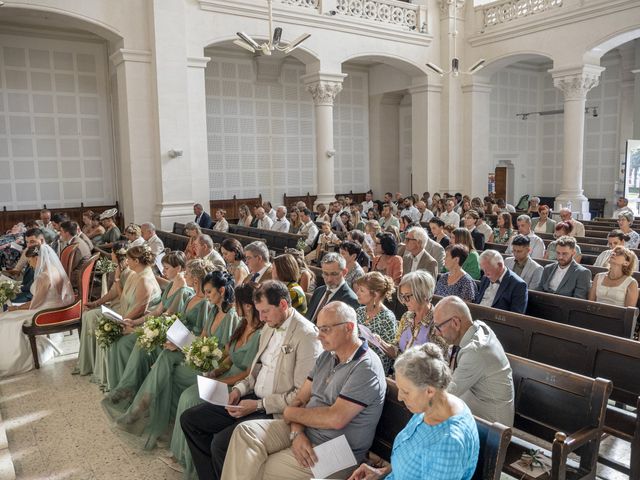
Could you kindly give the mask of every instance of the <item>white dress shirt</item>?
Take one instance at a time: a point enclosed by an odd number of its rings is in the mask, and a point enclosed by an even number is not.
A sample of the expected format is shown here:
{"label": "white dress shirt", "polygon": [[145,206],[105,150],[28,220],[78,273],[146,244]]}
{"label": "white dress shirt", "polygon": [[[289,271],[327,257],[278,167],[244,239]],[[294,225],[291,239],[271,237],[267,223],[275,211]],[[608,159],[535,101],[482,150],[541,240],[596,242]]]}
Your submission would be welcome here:
{"label": "white dress shirt", "polygon": [[275,222],[276,218],[276,213],[275,209],[272,208],[269,212],[266,212],[266,215],[273,221],[271,222]]}
{"label": "white dress shirt", "polygon": [[453,211],[449,212],[445,211],[446,212],[441,213],[440,218],[445,224],[446,225],[451,225],[449,224],[455,225],[456,229],[460,224],[460,218],[459,214],[452,210]]}
{"label": "white dress shirt", "polygon": [[304,224],[300,232],[302,234],[307,236],[305,242],[307,246],[312,247],[318,234],[318,229],[314,222],[310,220],[307,224]]}
{"label": "white dress shirt", "polygon": [[405,216],[405,215],[410,217],[411,218],[413,222],[419,222],[420,220],[421,215],[419,211],[416,207],[412,205],[411,207],[405,208],[401,211],[400,217]]}
{"label": "white dress shirt", "polygon": [[275,377],[275,373],[278,357],[281,353],[281,348],[293,315],[294,309],[290,309],[290,313],[282,325],[275,330],[272,335],[267,346],[263,352],[259,360],[262,366],[257,376],[254,388],[254,392],[258,398],[264,398],[269,395],[273,394],[274,381]]}
{"label": "white dress shirt", "polygon": [[629,212],[635,215],[635,213],[627,206],[626,206],[619,209],[615,209],[613,212],[612,218],[617,220],[619,215],[622,213]]}
{"label": "white dress shirt", "polygon": [[550,279],[549,284],[550,289],[555,292],[561,284],[564,277],[568,271],[570,264],[563,268],[558,265],[554,274],[552,278]]}
{"label": "white dress shirt", "polygon": [[363,210],[363,216],[366,216],[367,213],[370,209],[374,208],[373,205],[373,201],[364,201],[361,203]]}
{"label": "white dress shirt", "polygon": [[164,245],[161,239],[155,234],[151,237],[145,242],[149,247],[152,253],[157,256],[158,255],[162,252],[164,252]]}
{"label": "white dress shirt", "polygon": [[262,219],[258,220],[257,227],[257,228],[270,230],[273,224],[273,221],[269,216],[265,215]]}
{"label": "white dress shirt", "polygon": [[412,259],[411,272],[415,272],[418,268],[419,263],[423,256],[426,250],[422,249],[418,255],[414,257],[412,255]]}
{"label": "white dress shirt", "polygon": [[480,300],[480,305],[491,307],[494,301],[501,282],[507,271],[506,267],[504,272],[496,282],[491,282],[487,288],[484,293],[481,302]]}
{"label": "white dress shirt", "polygon": [[272,265],[269,263],[267,263],[262,269],[257,272],[258,274],[258,275],[254,281],[257,282],[259,282],[262,278],[262,277],[269,268]]}
{"label": "white dress shirt", "polygon": [[289,233],[290,223],[286,218],[286,217],[281,218],[283,219],[278,219],[277,217],[271,228],[274,232],[275,231],[286,233]]}
{"label": "white dress shirt", "polygon": [[420,220],[421,223],[428,223],[430,219],[434,217],[434,214],[429,209],[425,209],[425,210],[422,214]]}

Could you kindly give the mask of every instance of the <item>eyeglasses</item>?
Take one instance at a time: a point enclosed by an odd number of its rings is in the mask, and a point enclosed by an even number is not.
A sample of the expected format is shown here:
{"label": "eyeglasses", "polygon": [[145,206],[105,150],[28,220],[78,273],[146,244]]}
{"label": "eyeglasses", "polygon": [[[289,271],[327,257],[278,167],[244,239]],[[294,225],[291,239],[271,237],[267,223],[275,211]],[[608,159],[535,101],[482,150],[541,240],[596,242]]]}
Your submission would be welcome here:
{"label": "eyeglasses", "polygon": [[439,324],[434,324],[435,329],[441,334],[442,334],[442,332],[441,328],[448,323],[453,320],[454,317],[452,317],[447,320]]}
{"label": "eyeglasses", "polygon": [[413,297],[414,299],[414,294],[410,293],[406,294],[399,294],[398,297],[402,303],[408,303]]}
{"label": "eyeglasses", "polygon": [[410,237],[405,237],[405,241],[407,242],[412,241],[417,241],[417,239]]}
{"label": "eyeglasses", "polygon": [[351,322],[341,322],[339,323],[327,326],[319,326],[321,327],[316,326],[316,328],[319,332],[323,334],[327,334],[331,332],[331,331],[334,327],[349,323]]}
{"label": "eyeglasses", "polygon": [[340,276],[342,272],[328,272],[322,271],[322,276],[325,277],[336,277]]}

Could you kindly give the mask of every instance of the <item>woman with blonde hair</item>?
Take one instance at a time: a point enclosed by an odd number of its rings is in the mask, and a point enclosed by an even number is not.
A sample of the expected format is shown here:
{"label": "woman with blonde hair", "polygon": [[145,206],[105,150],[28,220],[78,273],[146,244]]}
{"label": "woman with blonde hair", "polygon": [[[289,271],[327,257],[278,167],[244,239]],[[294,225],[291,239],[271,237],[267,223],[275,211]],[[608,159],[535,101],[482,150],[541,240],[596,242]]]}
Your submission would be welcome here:
{"label": "woman with blonde hair", "polygon": [[141,228],[139,225],[131,223],[125,228],[124,233],[125,236],[129,242],[129,248],[136,246],[143,245],[145,241],[141,234]]}
{"label": "woman with blonde hair", "polygon": [[638,300],[638,283],[632,276],[637,266],[637,259],[634,253],[626,247],[618,246],[613,248],[609,260],[609,270],[595,275],[588,297],[589,300],[612,305],[630,307],[636,307]]}
{"label": "woman with blonde hair", "polygon": [[248,227],[250,227],[253,220],[253,217],[249,208],[245,203],[239,207],[238,212],[239,219],[238,221],[238,225]]}
{"label": "woman with blonde hair", "polygon": [[[366,338],[367,334],[362,335],[363,331],[369,332],[375,336],[376,340],[380,339],[391,344],[395,339],[397,328],[397,322],[394,313],[384,305],[384,300],[391,300],[392,296],[395,291],[395,285],[391,278],[376,271],[372,271],[354,281],[354,290],[361,305],[356,311],[358,324],[362,326],[360,334]],[[370,346],[379,356],[382,361],[385,373],[388,374],[394,361],[370,340]]]}
{"label": "woman with blonde hair", "polygon": [[300,314],[304,315],[307,310],[307,303],[305,293],[301,286],[297,283],[300,276],[300,272],[297,261],[293,255],[286,253],[276,257],[272,263],[272,276],[273,280],[278,280],[286,284],[291,297],[291,306],[297,310]]}
{"label": "woman with blonde hair", "polygon": [[193,222],[188,222],[184,227],[183,232],[189,239],[184,251],[186,256],[187,261],[196,258],[198,258],[196,248],[197,239],[202,233],[201,227],[197,223]]}

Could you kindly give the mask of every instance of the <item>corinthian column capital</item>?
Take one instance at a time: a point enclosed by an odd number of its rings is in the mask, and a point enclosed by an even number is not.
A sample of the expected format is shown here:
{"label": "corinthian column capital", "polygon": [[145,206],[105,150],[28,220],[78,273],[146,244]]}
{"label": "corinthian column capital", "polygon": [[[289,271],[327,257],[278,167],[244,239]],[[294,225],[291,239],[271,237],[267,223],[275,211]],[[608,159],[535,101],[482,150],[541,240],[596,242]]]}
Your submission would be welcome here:
{"label": "corinthian column capital", "polygon": [[604,71],[604,67],[592,65],[583,65],[578,67],[564,68],[550,70],[554,82],[554,86],[563,92],[565,100],[579,100],[586,99],[587,92],[598,85],[601,72]]}
{"label": "corinthian column capital", "polygon": [[305,75],[301,78],[305,84],[305,88],[312,96],[315,105],[325,105],[332,106],[337,95],[341,92],[343,80],[348,75],[344,74],[315,73],[313,74]]}

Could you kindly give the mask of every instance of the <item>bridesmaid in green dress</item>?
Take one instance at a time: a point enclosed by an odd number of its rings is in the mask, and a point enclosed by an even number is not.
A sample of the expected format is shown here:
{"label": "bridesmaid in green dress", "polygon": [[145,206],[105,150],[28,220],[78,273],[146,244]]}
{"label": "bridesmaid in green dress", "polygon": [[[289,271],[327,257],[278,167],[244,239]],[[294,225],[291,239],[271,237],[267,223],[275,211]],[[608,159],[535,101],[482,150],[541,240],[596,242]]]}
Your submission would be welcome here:
{"label": "bridesmaid in green dress", "polygon": [[159,298],[162,293],[152,270],[155,260],[155,256],[146,245],[131,247],[127,252],[129,267],[134,273],[125,286],[122,297],[123,304],[127,304],[127,308],[123,308],[124,328],[124,335],[107,348],[106,352],[108,388],[112,388],[117,385],[123,373],[137,337],[133,332],[135,328],[143,323],[150,305]]}
{"label": "bridesmaid in green dress", "polygon": [[[194,290],[186,282],[184,272],[186,265],[186,255],[181,251],[167,252],[162,258],[163,276],[169,281],[163,291],[160,303],[144,317],[157,316],[164,314],[170,315],[183,312],[186,305],[194,294]],[[149,352],[135,345],[127,362],[126,366],[117,386],[113,387],[110,395],[104,399],[102,403],[116,403],[124,399],[132,399],[142,384],[158,356],[162,351],[162,347],[157,347],[154,351]],[[128,407],[128,401],[126,405],[122,404],[124,408]]]}
{"label": "bridesmaid in green dress", "polygon": [[111,259],[117,266],[115,272],[115,280],[108,292],[96,301],[87,303],[81,319],[82,327],[79,331],[80,343],[78,358],[78,363],[72,374],[88,375],[94,373],[92,380],[102,384],[102,375],[94,369],[97,355],[102,357],[102,350],[96,346],[95,330],[101,317],[101,309],[96,307],[107,304],[114,311],[122,314],[122,305],[121,298],[124,285],[132,273],[127,264],[127,242],[117,242],[114,246],[111,255]]}
{"label": "bridesmaid in green dress", "polygon": [[[258,285],[254,283],[244,283],[235,290],[236,296],[236,308],[242,315],[242,319],[225,347],[225,355],[217,369],[207,375],[227,384],[230,388],[236,383],[244,379],[249,373],[249,369],[258,350],[260,335],[263,324],[253,302],[253,294]],[[172,454],[170,457],[161,457],[160,459],[173,469],[179,471],[185,471],[185,478],[195,478],[195,471],[187,444],[178,419],[184,411],[202,402],[199,397],[195,376],[190,386],[185,389],[186,385],[182,384],[182,390],[174,388],[174,401],[179,398],[170,446]]]}

